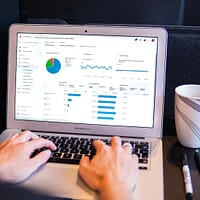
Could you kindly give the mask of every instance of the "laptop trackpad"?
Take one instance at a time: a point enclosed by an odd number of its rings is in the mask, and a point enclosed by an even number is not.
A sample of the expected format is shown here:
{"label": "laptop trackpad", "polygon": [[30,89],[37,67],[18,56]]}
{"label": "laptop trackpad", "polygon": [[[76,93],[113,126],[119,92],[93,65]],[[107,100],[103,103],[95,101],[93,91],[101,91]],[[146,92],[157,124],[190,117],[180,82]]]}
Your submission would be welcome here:
{"label": "laptop trackpad", "polygon": [[58,164],[52,163],[48,163],[43,167],[33,174],[34,175],[27,180],[22,183],[23,186],[30,188],[42,193],[54,196],[77,199],[98,199],[98,195],[93,191],[86,186],[86,185],[81,179],[78,174],[78,166],[74,165]]}

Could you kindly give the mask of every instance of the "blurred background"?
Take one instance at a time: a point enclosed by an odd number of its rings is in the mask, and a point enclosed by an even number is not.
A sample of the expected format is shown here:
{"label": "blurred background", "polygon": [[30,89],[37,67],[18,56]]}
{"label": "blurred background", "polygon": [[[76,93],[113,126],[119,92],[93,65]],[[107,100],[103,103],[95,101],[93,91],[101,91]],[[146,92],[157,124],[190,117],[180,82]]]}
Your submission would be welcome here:
{"label": "blurred background", "polygon": [[[0,76],[0,111],[1,115],[0,120],[0,132],[6,127],[6,98],[7,76],[7,60],[8,30],[11,23],[54,23],[85,24],[123,24],[155,26],[162,26],[167,28],[170,34],[169,43],[169,49],[167,74],[166,91],[165,118],[165,122],[173,122],[165,124],[166,134],[170,132],[173,134],[174,130],[173,97],[173,91],[176,84],[194,81],[200,84],[199,75],[198,58],[198,51],[200,47],[200,42],[195,42],[199,38],[200,14],[200,1],[194,0],[111,0],[31,0],[1,0],[0,13],[0,57],[1,61]],[[184,72],[184,65],[188,64],[186,59],[182,62],[179,60],[175,60],[172,57],[178,53],[181,55],[183,53],[176,50],[182,48],[182,43],[176,43],[179,42],[185,42],[179,39],[181,38],[176,39],[176,34],[180,35],[180,31],[185,34],[184,38],[188,37],[187,40],[190,40],[194,36],[196,40],[192,40],[195,48],[189,51],[190,55],[195,51],[197,54],[194,58],[196,62],[195,67],[197,73],[187,74],[188,69],[185,68],[186,74]],[[188,45],[187,44],[183,50],[188,49]],[[180,70],[181,66],[183,70],[181,74]]]}

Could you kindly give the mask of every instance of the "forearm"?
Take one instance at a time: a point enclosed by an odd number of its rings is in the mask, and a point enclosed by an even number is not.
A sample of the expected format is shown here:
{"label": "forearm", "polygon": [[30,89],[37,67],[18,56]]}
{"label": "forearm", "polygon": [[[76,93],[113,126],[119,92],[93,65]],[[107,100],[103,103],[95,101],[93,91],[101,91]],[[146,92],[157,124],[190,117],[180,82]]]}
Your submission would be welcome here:
{"label": "forearm", "polygon": [[10,164],[5,165],[7,164],[1,163],[1,160],[0,162],[0,182],[13,182],[13,178],[14,180],[16,176],[16,172],[15,174],[13,168],[8,165]]}
{"label": "forearm", "polygon": [[8,170],[3,162],[2,163],[0,159],[0,182],[7,181],[8,178],[9,170]]}

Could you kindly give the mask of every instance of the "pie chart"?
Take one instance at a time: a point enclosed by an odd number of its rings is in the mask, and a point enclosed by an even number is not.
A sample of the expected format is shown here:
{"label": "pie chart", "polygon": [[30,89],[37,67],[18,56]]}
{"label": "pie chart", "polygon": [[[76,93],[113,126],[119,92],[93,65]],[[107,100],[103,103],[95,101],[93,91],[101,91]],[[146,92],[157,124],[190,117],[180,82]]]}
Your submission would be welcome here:
{"label": "pie chart", "polygon": [[59,60],[55,58],[50,58],[46,63],[46,68],[49,73],[54,74],[58,73],[59,72],[61,68],[61,64]]}

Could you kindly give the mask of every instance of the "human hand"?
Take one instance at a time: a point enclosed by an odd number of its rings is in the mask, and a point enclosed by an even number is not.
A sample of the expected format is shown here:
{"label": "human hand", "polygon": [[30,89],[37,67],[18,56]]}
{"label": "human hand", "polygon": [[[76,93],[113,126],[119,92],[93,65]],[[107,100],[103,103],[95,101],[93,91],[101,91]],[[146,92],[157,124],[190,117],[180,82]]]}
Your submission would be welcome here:
{"label": "human hand", "polygon": [[137,175],[138,171],[138,157],[131,154],[132,149],[128,145],[123,147],[121,144],[121,141],[119,137],[113,137],[111,141],[111,146],[106,145],[106,144],[99,140],[94,141],[94,145],[96,149],[96,154],[91,161],[86,156],[81,159],[80,164],[79,172],[81,176],[88,186],[95,190],[99,192],[102,199],[111,200],[125,199],[127,200],[132,199],[132,193],[134,188],[136,184]]}
{"label": "human hand", "polygon": [[[41,138],[35,134],[29,131],[25,131],[20,133],[15,134],[9,139],[0,144],[0,180],[15,183],[20,182],[27,178],[28,177],[37,169],[48,160],[51,154],[51,150],[55,150],[57,148],[56,147],[51,141]],[[39,153],[39,154],[31,158],[31,154],[37,149],[39,149],[43,147],[47,147],[48,149]]]}

